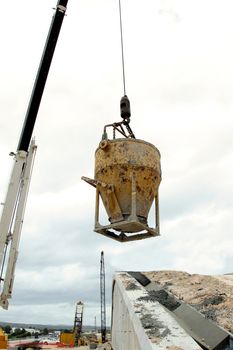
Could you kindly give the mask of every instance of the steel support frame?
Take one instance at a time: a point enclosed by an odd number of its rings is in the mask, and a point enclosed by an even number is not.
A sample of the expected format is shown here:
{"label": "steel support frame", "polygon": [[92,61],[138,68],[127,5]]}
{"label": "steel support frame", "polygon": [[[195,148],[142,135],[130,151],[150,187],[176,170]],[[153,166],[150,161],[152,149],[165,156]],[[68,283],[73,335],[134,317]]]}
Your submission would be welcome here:
{"label": "steel support frame", "polygon": [[[15,267],[18,255],[18,249],[24,216],[26,203],[31,177],[36,150],[37,147],[34,140],[32,140],[28,154],[24,151],[18,151],[15,157],[15,161],[14,163],[6,197],[3,208],[0,224],[0,255],[1,277],[1,282],[3,282],[3,287],[0,296],[0,304],[3,308],[8,309],[8,298],[11,298],[14,279],[14,275]],[[4,271],[4,267],[5,257],[8,252],[8,261],[6,271]],[[4,272],[4,278],[2,277]]]}
{"label": "steel support frame", "polygon": [[[132,175],[131,198],[131,213],[127,220],[123,220],[107,225],[101,225],[99,221],[100,201],[100,194],[99,185],[96,185],[96,191],[95,214],[95,224],[94,231],[98,233],[118,241],[121,242],[125,242],[144,239],[154,237],[160,235],[159,212],[159,196],[158,192],[154,195],[155,209],[155,214],[154,219],[155,223],[154,228],[148,227],[149,226],[140,222],[136,214],[137,210],[136,193],[136,183],[135,176]],[[131,233],[126,234],[128,226],[132,226],[136,228],[138,233],[137,234]],[[115,232],[117,231],[121,232],[118,234]]]}
{"label": "steel support frame", "polygon": [[77,301],[75,313],[74,324],[73,332],[75,337],[75,345],[77,346],[81,335],[82,329],[83,317],[83,313],[84,305],[80,300],[78,303]]}

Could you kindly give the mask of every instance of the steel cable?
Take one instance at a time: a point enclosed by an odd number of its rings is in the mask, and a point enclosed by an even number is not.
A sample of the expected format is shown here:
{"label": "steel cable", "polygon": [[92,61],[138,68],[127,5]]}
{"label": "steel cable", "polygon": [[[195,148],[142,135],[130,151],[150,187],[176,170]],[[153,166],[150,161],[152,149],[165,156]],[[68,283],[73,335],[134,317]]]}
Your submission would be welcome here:
{"label": "steel cable", "polygon": [[119,10],[120,26],[121,43],[121,48],[122,64],[123,81],[124,95],[126,95],[126,89],[125,76],[125,72],[124,55],[124,51],[123,38],[123,34],[122,17],[121,4],[121,0],[119,0]]}

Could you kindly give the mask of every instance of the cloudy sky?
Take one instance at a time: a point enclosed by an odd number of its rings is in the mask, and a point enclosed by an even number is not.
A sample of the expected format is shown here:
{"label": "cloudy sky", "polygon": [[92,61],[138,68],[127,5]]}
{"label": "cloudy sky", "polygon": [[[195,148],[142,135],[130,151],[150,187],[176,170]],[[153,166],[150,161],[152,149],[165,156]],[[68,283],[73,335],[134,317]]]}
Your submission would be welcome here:
{"label": "cloudy sky", "polygon": [[[161,237],[147,240],[122,244],[93,233],[95,192],[93,188],[80,180],[82,175],[93,177],[95,150],[99,143],[104,125],[119,120],[119,100],[123,96],[118,5],[118,0],[70,0],[46,86],[34,131],[38,147],[23,227],[13,295],[8,312],[0,309],[0,321],[63,324],[73,324],[76,301],[81,300],[85,303],[84,324],[93,324],[95,315],[100,325],[99,283],[100,255],[102,249],[105,253],[108,323],[110,323],[111,285],[114,272],[118,270],[183,270],[191,273],[218,274],[233,272],[232,234],[233,218],[233,50],[232,0],[122,0],[125,52],[126,86],[132,109],[131,126],[138,138],[151,142],[160,150],[163,179],[160,188]],[[52,16],[56,0],[10,0],[1,5],[0,110],[0,201],[4,202],[12,161],[9,152],[16,150],[30,95]]]}

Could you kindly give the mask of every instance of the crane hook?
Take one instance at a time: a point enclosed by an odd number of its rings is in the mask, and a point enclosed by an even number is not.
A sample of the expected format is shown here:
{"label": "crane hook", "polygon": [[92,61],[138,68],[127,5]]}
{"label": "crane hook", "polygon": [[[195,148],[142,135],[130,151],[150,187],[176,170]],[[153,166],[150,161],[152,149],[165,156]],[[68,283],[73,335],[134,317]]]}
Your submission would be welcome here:
{"label": "crane hook", "polygon": [[120,102],[120,106],[121,116],[127,124],[130,122],[131,111],[130,108],[130,102],[127,96],[128,95],[124,95],[121,99]]}

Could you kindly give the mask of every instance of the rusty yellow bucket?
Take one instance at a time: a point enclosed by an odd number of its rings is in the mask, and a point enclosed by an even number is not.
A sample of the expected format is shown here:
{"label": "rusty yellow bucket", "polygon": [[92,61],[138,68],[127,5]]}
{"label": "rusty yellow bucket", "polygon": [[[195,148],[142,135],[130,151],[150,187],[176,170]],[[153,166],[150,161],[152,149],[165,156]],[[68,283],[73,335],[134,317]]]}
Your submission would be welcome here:
{"label": "rusty yellow bucket", "polygon": [[[95,231],[122,242],[147,238],[159,235],[159,213],[158,190],[161,179],[160,154],[159,150],[152,144],[139,139],[129,138],[122,138],[110,140],[106,139],[101,141],[95,153],[95,176],[93,180],[83,177],[83,179],[96,187],[96,198]],[[107,213],[110,225],[101,225],[99,221],[99,195],[101,198],[104,206]],[[148,225],[148,215],[152,205],[155,200],[155,227],[151,229]]]}

